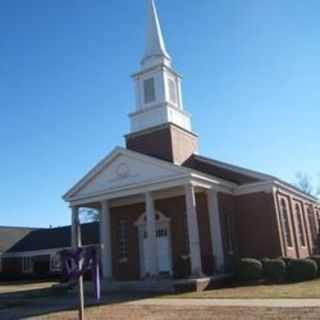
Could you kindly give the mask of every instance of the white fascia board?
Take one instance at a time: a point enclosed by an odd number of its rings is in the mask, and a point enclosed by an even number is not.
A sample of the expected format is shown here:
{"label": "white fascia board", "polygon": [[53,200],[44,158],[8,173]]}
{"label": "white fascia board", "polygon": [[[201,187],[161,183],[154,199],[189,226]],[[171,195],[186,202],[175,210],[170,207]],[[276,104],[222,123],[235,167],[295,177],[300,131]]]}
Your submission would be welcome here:
{"label": "white fascia board", "polygon": [[208,189],[215,189],[222,192],[231,193],[237,185],[223,180],[206,175],[178,166],[179,170],[180,168],[187,172],[182,175],[171,177],[155,181],[150,181],[139,184],[128,185],[125,187],[104,190],[97,193],[83,195],[80,197],[72,197],[69,199],[71,206],[83,205],[95,202],[100,202],[104,200],[111,200],[117,198],[127,197],[145,193],[146,192],[151,192],[173,188],[179,186],[183,186],[188,183],[193,183],[194,185]]}
{"label": "white fascia board", "polygon": [[272,180],[268,180],[270,181],[265,181],[256,183],[252,183],[239,186],[234,190],[234,195],[242,195],[255,193],[260,192],[272,193],[274,185],[274,181]]}
{"label": "white fascia board", "polygon": [[110,189],[97,193],[87,195],[77,198],[77,197],[69,199],[71,206],[76,206],[88,204],[96,202],[100,202],[106,200],[110,200],[118,198],[128,197],[149,192],[158,191],[164,189],[168,189],[187,184],[190,180],[190,175],[186,174],[179,177],[168,178],[157,181],[149,182],[145,183],[137,184],[123,188],[123,187],[110,190]]}
{"label": "white fascia board", "polygon": [[300,198],[310,201],[313,203],[320,205],[320,200],[312,196],[308,195],[302,191],[300,191],[297,189],[287,184],[277,180],[274,181],[274,186],[278,192],[279,191],[284,190],[289,192]]}
{"label": "white fascia board", "polygon": [[91,170],[73,187],[62,197],[66,201],[72,201],[73,195],[76,193],[88,183],[102,171],[109,163],[113,161],[113,159],[122,154],[130,157],[134,159],[147,162],[158,166],[162,168],[171,170],[174,169],[181,174],[185,174],[189,173],[192,169],[185,168],[172,163],[169,163],[165,161],[136,152],[120,147],[116,147],[111,153],[102,160]]}
{"label": "white fascia board", "polygon": [[[16,252],[11,252],[5,253],[1,255],[1,258],[10,258],[29,257],[39,256],[48,255],[54,255],[63,250],[69,250],[73,248],[71,247],[64,247],[60,248],[47,249],[37,250],[28,251]],[[84,247],[83,248],[95,246],[100,246],[98,243],[97,244],[89,245],[84,245],[80,247]]]}
{"label": "white fascia board", "polygon": [[252,183],[239,186],[235,189],[234,193],[235,195],[239,195],[250,194],[260,192],[272,193],[274,191],[285,191],[289,192],[302,199],[310,201],[314,203],[320,204],[320,202],[315,198],[306,194],[305,193],[294,188],[278,180],[272,180],[255,183]]}
{"label": "white fascia board", "polygon": [[118,147],[115,148],[115,149],[104,158],[92,169],[86,174],[70,189],[64,194],[62,198],[66,201],[76,192],[87,183],[88,180],[92,180],[90,179],[95,176],[98,172],[100,172],[106,164],[107,163],[113,159],[122,148]]}

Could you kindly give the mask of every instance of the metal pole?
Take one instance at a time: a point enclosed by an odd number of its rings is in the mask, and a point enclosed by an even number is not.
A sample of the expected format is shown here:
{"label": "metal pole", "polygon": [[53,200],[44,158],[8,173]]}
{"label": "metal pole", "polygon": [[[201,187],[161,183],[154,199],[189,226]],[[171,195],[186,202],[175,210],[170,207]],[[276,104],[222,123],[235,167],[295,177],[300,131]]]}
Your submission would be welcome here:
{"label": "metal pole", "polygon": [[[83,276],[81,275],[78,280],[78,286],[79,302],[78,319],[81,320],[85,320],[84,307],[84,293],[83,280]],[[81,247],[82,243],[81,238],[81,226],[79,216],[79,211],[77,207],[76,213],[74,217],[75,228],[76,234],[76,244],[77,248]],[[82,265],[82,261],[79,261],[79,267],[81,270]]]}

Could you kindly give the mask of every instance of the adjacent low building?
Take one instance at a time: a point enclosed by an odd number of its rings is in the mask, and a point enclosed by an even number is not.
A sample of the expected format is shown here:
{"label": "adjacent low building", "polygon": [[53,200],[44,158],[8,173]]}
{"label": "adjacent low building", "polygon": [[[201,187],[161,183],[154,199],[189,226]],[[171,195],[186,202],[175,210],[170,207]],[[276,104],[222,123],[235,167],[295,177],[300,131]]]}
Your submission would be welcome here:
{"label": "adjacent low building", "polygon": [[[62,271],[62,266],[59,251],[71,248],[71,226],[64,226],[64,227],[36,229],[32,228],[0,227],[0,246],[1,250],[0,261],[0,279],[7,280],[11,279],[51,277],[61,275]],[[83,245],[99,245],[99,224],[96,222],[92,223],[82,224],[81,229]]]}

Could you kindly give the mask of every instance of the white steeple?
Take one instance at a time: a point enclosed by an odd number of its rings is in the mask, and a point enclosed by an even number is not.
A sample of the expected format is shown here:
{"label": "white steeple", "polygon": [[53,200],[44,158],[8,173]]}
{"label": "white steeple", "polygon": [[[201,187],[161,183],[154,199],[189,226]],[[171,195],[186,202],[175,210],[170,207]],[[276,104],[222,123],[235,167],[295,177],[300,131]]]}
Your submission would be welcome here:
{"label": "white steeple", "polygon": [[147,66],[161,62],[171,64],[171,59],[166,49],[161,28],[157,11],[154,0],[148,0],[148,19],[146,39],[146,44],[145,53],[142,62],[142,66]]}
{"label": "white steeple", "polygon": [[141,63],[141,70],[132,76],[135,83],[136,107],[135,112],[129,115],[131,123],[131,133],[165,124],[173,124],[191,132],[191,115],[183,110],[183,105],[181,87],[181,78],[179,74],[174,71],[171,65],[171,59],[166,49],[154,0],[148,0],[148,17],[147,34],[145,55]]}

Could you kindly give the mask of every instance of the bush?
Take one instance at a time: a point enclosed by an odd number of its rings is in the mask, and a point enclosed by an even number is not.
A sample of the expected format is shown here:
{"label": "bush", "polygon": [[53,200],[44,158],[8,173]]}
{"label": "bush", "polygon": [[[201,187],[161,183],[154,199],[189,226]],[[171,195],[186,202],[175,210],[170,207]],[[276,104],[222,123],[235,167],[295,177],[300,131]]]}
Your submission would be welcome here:
{"label": "bush", "polygon": [[318,268],[316,262],[310,259],[298,259],[291,261],[288,265],[288,279],[295,282],[304,281],[313,279],[317,276],[318,270]]}
{"label": "bush", "polygon": [[287,267],[291,261],[295,261],[297,259],[293,258],[284,256],[276,258],[279,259],[280,259],[284,261],[286,265]]}
{"label": "bush", "polygon": [[284,280],[286,276],[287,268],[286,263],[281,259],[269,259],[269,260],[265,262],[263,266],[264,270],[264,276],[269,280],[279,282]]}
{"label": "bush", "polygon": [[185,258],[180,256],[181,257],[178,257],[177,261],[174,266],[173,270],[174,274],[174,277],[177,279],[185,279],[189,277],[191,273],[191,269],[190,258],[188,257]]}
{"label": "bush", "polygon": [[315,255],[311,256],[307,259],[314,260],[312,261],[316,262],[318,269],[318,274],[320,274],[320,255]]}
{"label": "bush", "polygon": [[266,262],[270,261],[271,259],[267,257],[263,257],[265,258],[261,258],[260,260],[263,266],[264,266]]}
{"label": "bush", "polygon": [[258,260],[250,258],[242,258],[244,259],[240,259],[240,260],[237,267],[237,276],[239,280],[246,281],[255,281],[261,279],[263,274],[263,267],[262,263]]}

